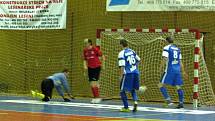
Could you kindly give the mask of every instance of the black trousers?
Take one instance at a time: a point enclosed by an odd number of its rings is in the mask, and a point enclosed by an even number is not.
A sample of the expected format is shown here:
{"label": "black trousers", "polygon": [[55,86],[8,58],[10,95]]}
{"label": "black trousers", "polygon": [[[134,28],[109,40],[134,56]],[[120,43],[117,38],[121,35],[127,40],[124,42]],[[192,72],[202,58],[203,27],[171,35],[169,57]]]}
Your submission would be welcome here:
{"label": "black trousers", "polygon": [[49,79],[44,79],[46,80],[43,80],[41,84],[41,90],[43,95],[44,93],[45,97],[45,98],[41,100],[45,101],[49,101],[49,97],[51,100],[52,96],[52,91],[54,87],[54,85],[53,80]]}

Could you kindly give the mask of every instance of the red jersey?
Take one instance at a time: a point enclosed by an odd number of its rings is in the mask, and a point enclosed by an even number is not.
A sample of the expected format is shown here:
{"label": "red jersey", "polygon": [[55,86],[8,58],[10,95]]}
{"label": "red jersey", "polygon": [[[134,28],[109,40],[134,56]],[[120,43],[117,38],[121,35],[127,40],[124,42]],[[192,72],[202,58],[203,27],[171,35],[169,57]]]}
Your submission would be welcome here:
{"label": "red jersey", "polygon": [[102,53],[99,48],[93,46],[90,50],[87,46],[84,50],[84,54],[83,52],[84,56],[84,59],[87,61],[88,67],[92,68],[96,68],[101,66],[101,62],[99,58],[101,55],[102,57]]}

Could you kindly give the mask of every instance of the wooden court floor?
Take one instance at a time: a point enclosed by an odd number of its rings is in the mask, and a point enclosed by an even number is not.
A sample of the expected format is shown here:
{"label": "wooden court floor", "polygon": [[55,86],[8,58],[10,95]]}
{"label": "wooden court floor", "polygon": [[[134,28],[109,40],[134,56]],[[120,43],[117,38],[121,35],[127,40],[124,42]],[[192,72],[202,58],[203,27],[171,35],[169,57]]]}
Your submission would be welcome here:
{"label": "wooden court floor", "polygon": [[189,105],[184,108],[186,109],[163,108],[159,105],[153,104],[147,104],[141,103],[138,108],[138,112],[134,113],[133,112],[125,113],[119,112],[119,110],[122,106],[120,101],[104,101],[100,104],[89,104],[90,100],[80,100],[76,99],[71,102],[64,102],[61,100],[55,100],[48,102],[42,102],[38,100],[32,99],[28,97],[0,97],[0,121],[215,121],[215,107],[203,107],[198,110],[192,110]]}

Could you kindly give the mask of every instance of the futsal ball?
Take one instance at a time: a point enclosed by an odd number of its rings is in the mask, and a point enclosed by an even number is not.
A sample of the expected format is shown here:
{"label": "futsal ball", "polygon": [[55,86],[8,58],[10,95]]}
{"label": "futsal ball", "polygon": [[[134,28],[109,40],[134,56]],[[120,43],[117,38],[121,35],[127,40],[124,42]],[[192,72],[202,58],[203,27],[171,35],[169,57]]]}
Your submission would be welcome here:
{"label": "futsal ball", "polygon": [[140,93],[144,93],[147,89],[147,87],[145,86],[141,86],[140,85],[139,90]]}

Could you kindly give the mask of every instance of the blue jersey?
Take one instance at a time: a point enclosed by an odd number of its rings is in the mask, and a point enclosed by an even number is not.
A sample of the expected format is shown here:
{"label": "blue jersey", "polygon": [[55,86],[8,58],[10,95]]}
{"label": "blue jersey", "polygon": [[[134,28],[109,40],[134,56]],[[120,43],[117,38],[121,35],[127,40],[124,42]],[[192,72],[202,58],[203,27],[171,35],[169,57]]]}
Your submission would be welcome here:
{"label": "blue jersey", "polygon": [[140,57],[131,49],[129,48],[127,48],[123,50],[119,53],[118,58],[119,65],[120,67],[124,67],[124,74],[132,73],[136,73],[139,74],[138,67],[137,68],[138,64],[139,60],[140,62]]}
{"label": "blue jersey", "polygon": [[58,92],[62,97],[63,94],[63,92],[61,88],[62,85],[64,89],[68,94],[70,91],[70,89],[68,84],[67,79],[64,73],[56,73],[51,76],[47,77],[47,79],[49,79],[53,80],[53,82]]}
{"label": "blue jersey", "polygon": [[167,58],[167,62],[165,72],[168,73],[180,73],[181,71],[180,61],[182,58],[180,49],[174,45],[170,45],[172,44],[165,46],[163,50],[162,56]]}

